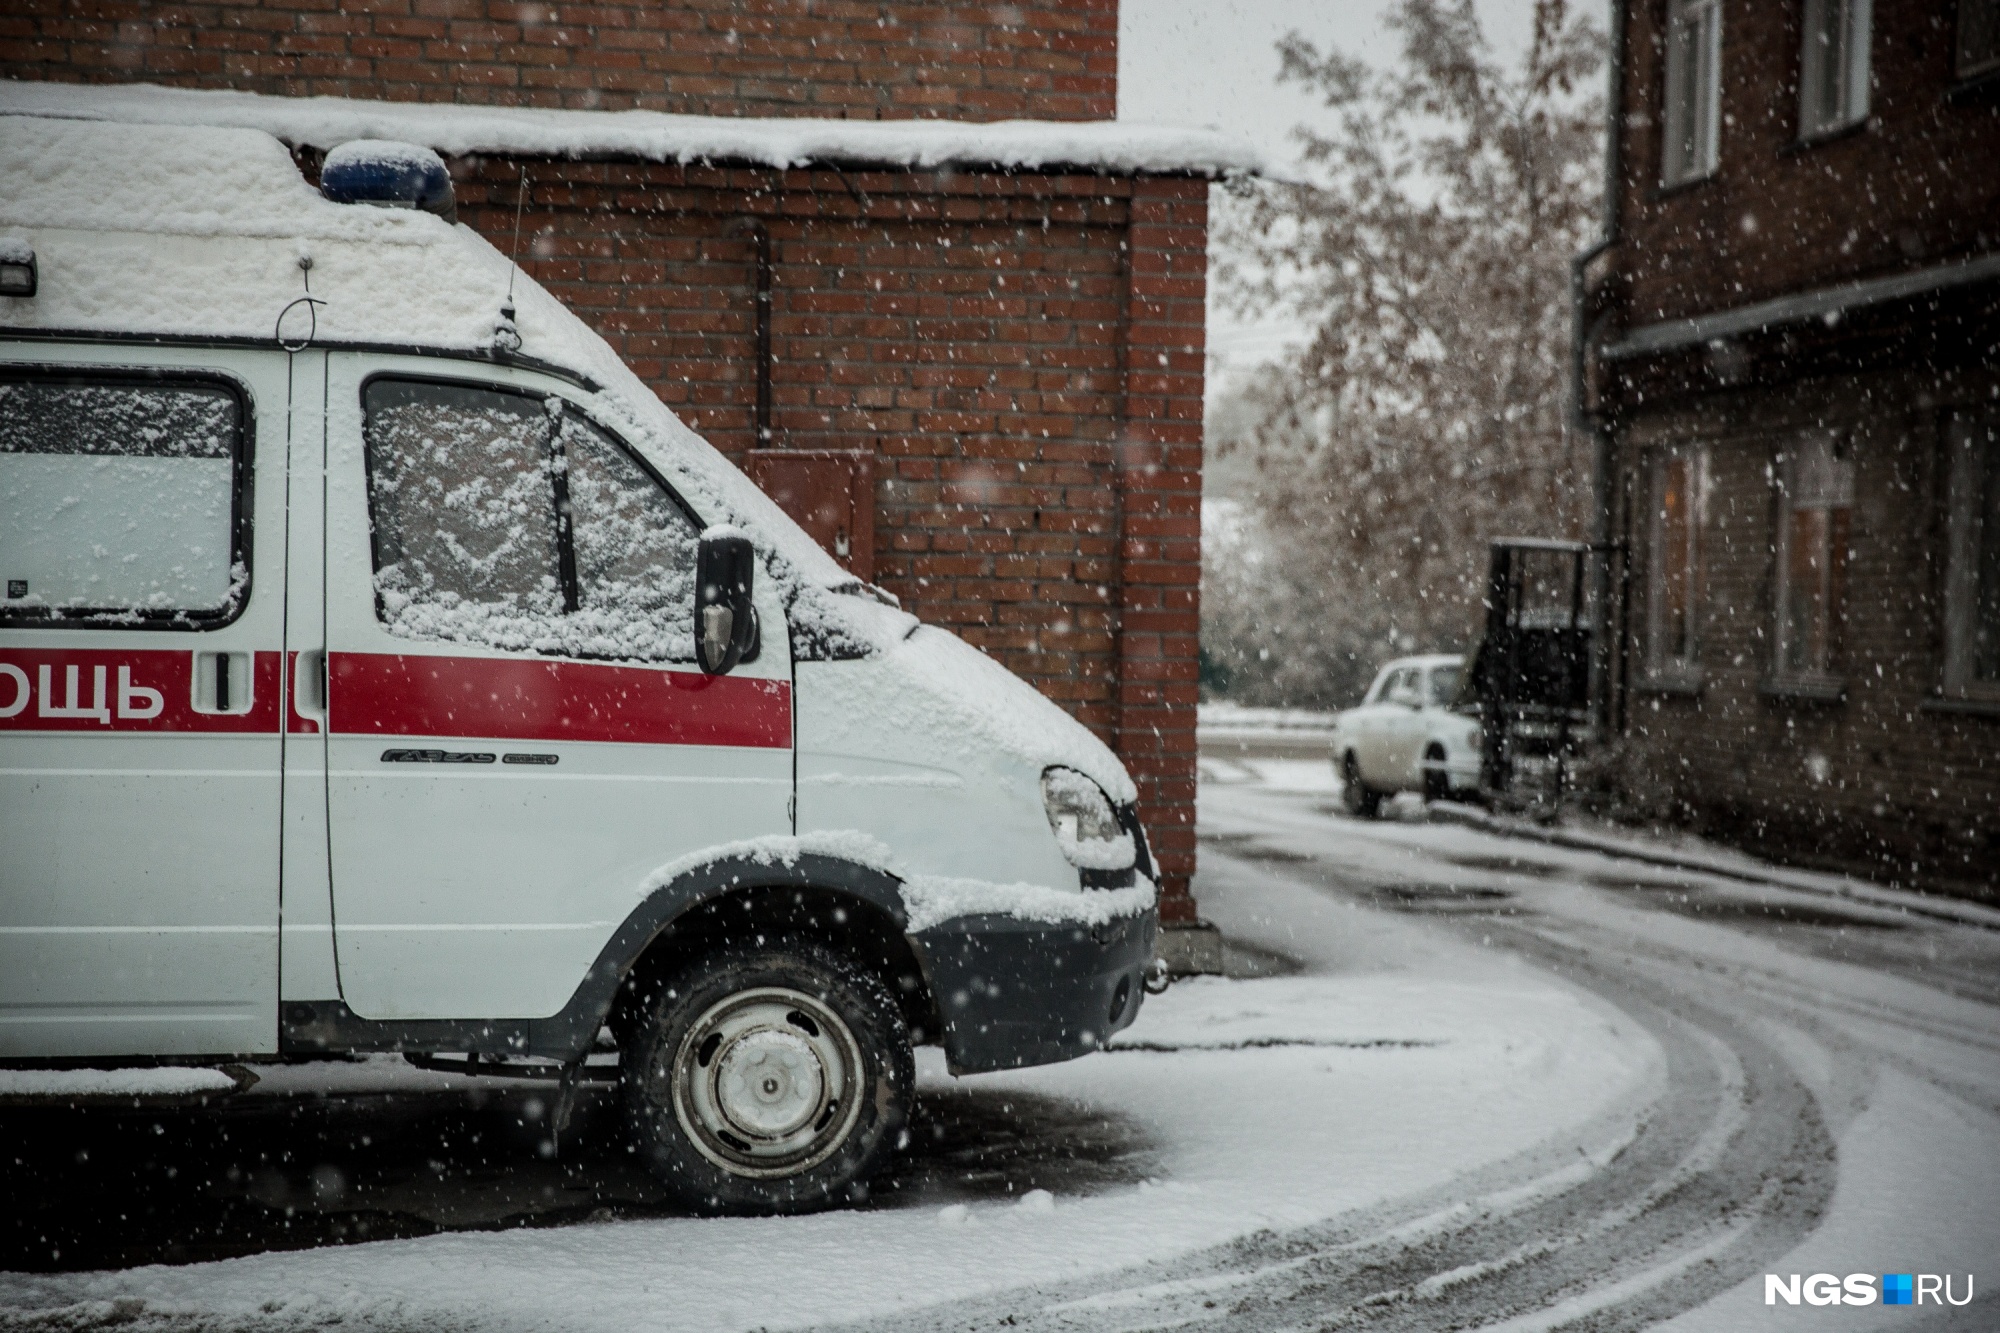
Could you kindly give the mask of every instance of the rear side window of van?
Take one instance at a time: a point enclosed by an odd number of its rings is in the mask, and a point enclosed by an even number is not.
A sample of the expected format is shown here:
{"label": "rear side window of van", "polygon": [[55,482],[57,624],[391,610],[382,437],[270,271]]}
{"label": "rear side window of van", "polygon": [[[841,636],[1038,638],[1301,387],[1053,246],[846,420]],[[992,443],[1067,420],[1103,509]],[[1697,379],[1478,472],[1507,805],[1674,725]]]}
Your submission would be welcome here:
{"label": "rear side window of van", "polygon": [[387,629],[400,637],[585,657],[692,661],[693,577],[699,529],[677,500],[615,440],[558,399],[474,386],[378,377],[363,390],[378,613]]}
{"label": "rear side window of van", "polygon": [[234,620],[248,594],[248,532],[245,517],[244,402],[234,388],[216,381],[167,377],[139,379],[32,373],[0,377],[0,621],[15,624],[208,628]]}

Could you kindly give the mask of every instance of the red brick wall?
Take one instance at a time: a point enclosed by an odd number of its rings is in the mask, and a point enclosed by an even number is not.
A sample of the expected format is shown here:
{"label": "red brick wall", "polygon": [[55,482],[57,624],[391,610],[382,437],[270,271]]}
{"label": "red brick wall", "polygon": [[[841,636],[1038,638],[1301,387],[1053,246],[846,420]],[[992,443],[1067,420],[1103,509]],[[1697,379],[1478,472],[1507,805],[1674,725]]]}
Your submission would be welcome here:
{"label": "red brick wall", "polygon": [[0,11],[0,77],[93,82],[142,81],[279,94],[679,112],[713,115],[1108,119],[1116,113],[1117,0],[1013,0],[1005,4],[865,3],[860,0],[10,0]]}
{"label": "red brick wall", "polygon": [[1184,888],[1195,862],[1195,711],[1198,683],[1200,520],[1205,324],[1207,183],[1155,178],[1135,181],[1131,215],[1125,412],[1120,449],[1125,477],[1121,552],[1123,603],[1118,705],[1118,750],[1157,812],[1147,823],[1168,876],[1163,921],[1192,921],[1193,905]]}
{"label": "red brick wall", "polygon": [[[1848,869],[1903,884],[1990,896],[2000,888],[2000,716],[1942,700],[1946,534],[1942,437],[1949,414],[2000,394],[1994,371],[2000,300],[1991,284],[1747,333],[1711,344],[1599,363],[1589,398],[1612,437],[1617,534],[1632,540],[1635,561],[1621,781],[1633,805],[1737,841],[1761,854]],[[1660,188],[1665,0],[1621,0],[1628,23],[1617,244],[1598,265],[1596,339],[1610,343],[1624,330],[2000,250],[2000,81],[1966,82],[1955,73],[1954,5],[1933,0],[1873,0],[1871,113],[1864,123],[1810,143],[1798,142],[1798,72],[1803,4],[1723,0],[1720,162],[1708,179]],[[1857,471],[1844,593],[1835,609],[1837,698],[1791,687],[1775,673],[1778,455],[1810,432],[1838,431]],[[1698,679],[1646,680],[1648,450],[1687,443],[1706,446],[1710,462],[1697,615]]]}
{"label": "red brick wall", "polygon": [[[953,628],[1039,687],[1114,745],[1134,774],[1166,879],[1168,919],[1192,917],[1194,732],[1207,182],[976,172],[777,171],[636,164],[537,162],[523,227],[530,271],[603,333],[672,408],[729,454],[748,453],[755,438],[754,246],[743,225],[753,217],[767,225],[773,248],[774,445],[869,450],[877,457],[874,576],[923,619]],[[504,245],[514,226],[516,162],[459,163],[461,217]]]}
{"label": "red brick wall", "polygon": [[1620,0],[1628,13],[1619,266],[1629,300],[1624,318],[1633,325],[1743,305],[1802,288],[1936,264],[1975,251],[2000,247],[2000,91],[1958,88],[1953,5],[1939,0],[1874,0],[1871,114],[1863,126],[1811,144],[1798,143],[1798,70],[1802,5],[1795,0],[1723,0],[1719,168],[1711,178],[1663,190],[1660,186],[1666,0]]}
{"label": "red brick wall", "polygon": [[[1887,882],[1993,898],[2000,895],[2000,715],[1937,710],[1944,636],[1945,421],[1953,410],[1984,405],[2000,392],[2000,375],[1989,365],[1814,378],[1777,390],[1722,393],[1639,416],[1621,441],[1620,467],[1630,486],[1620,527],[1636,540],[1632,694],[1624,755],[1626,788],[1639,808],[1722,835],[1764,855],[1856,871]],[[1777,505],[1772,479],[1781,449],[1827,425],[1847,431],[1856,471],[1851,544],[1834,667],[1846,694],[1838,703],[1771,695]],[[1701,676],[1699,688],[1649,689],[1645,682],[1647,449],[1689,441],[1707,444],[1711,485],[1706,504],[1697,628]]]}

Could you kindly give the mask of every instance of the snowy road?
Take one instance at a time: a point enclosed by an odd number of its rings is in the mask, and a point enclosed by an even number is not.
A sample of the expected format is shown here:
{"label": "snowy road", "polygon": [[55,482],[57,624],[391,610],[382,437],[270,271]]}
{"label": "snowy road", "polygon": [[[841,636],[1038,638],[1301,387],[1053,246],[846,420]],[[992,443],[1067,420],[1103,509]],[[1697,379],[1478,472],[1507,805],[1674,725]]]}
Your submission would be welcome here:
{"label": "snowy road", "polygon": [[1762,1274],[1916,1271],[2000,1275],[2000,932],[1489,836],[1433,823],[1350,821],[1298,764],[1235,765],[1236,782],[1207,782],[1202,792],[1202,908],[1231,935],[1332,967],[1368,967],[1359,921],[1383,912],[1421,920],[1441,943],[1471,942],[1566,978],[1633,1019],[1658,1041],[1667,1063],[1629,1138],[1597,1160],[1532,1155],[1441,1188],[1305,1229],[1266,1232],[1176,1262],[924,1312],[893,1327],[1090,1329],[1219,1328],[1730,1330],[1794,1326],[1982,1331],[2000,1328],[2000,1301],[1988,1295],[1963,1309],[1765,1307]]}
{"label": "snowy road", "polygon": [[[868,1209],[801,1219],[702,1221],[659,1208],[602,1123],[549,1161],[535,1126],[534,1089],[478,1088],[395,1067],[276,1071],[218,1121],[172,1116],[96,1121],[16,1120],[13,1233],[26,1245],[61,1220],[99,1271],[0,1273],[0,1328],[463,1329],[1375,1329],[1996,1329],[2000,1302],[1955,1310],[1766,1308],[1763,1273],[1935,1272],[2000,1278],[2000,930],[1790,889],[1768,888],[1412,818],[1363,823],[1340,817],[1314,766],[1274,762],[1213,767],[1202,791],[1201,907],[1239,943],[1246,980],[1186,982],[1150,1003],[1117,1051],[1050,1068],[955,1081],[926,1062],[913,1150]],[[207,1253],[242,1256],[168,1267],[98,1267]],[[307,1079],[346,1078],[361,1095],[324,1099]],[[55,1204],[29,1190],[85,1192]]]}

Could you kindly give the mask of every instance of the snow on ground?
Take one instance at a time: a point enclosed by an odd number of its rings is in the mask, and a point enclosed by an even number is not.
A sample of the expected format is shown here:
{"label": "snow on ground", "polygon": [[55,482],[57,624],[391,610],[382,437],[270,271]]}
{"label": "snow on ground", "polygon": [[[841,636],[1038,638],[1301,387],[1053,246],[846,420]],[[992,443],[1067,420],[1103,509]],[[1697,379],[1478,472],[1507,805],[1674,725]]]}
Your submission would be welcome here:
{"label": "snow on ground", "polygon": [[1203,730],[1287,733],[1293,732],[1330,733],[1337,721],[1337,713],[1316,710],[1270,707],[1253,707],[1227,702],[1211,702],[1198,705],[1198,726]]}
{"label": "snow on ground", "polygon": [[[1659,1048],[1615,1011],[1529,967],[1424,933],[1387,915],[1334,911],[1303,890],[1251,883],[1217,896],[1220,907],[1267,922],[1243,925],[1308,963],[1299,976],[1187,982],[1152,1000],[1113,1050],[1064,1065],[976,1077],[982,1085],[1062,1098],[1141,1123],[1159,1150],[1154,1178],[1084,1198],[1032,1193],[1015,1202],[836,1213],[798,1219],[638,1220],[494,1233],[468,1233],[93,1274],[0,1277],[0,1308],[126,1310],[217,1325],[305,1328],[340,1320],[463,1321],[520,1328],[730,1330],[847,1320],[1166,1258],[1266,1228],[1291,1228],[1450,1181],[1466,1171],[1523,1153],[1598,1151],[1619,1140],[1660,1076]],[[919,1061],[922,1087],[952,1084],[938,1059]],[[766,1266],[776,1254],[785,1260],[782,1282]]]}
{"label": "snow on ground", "polygon": [[[1623,830],[1598,830],[1606,848],[1548,844],[1425,817],[1421,804],[1404,805],[1391,820],[1342,819],[1308,791],[1286,797],[1291,764],[1268,759],[1216,765],[1204,758],[1203,833],[1325,867],[1349,885],[1496,893],[1506,898],[1520,929],[1624,959],[1636,972],[1665,977],[1700,1002],[1743,1016],[1809,1087],[1837,1147],[1837,1180],[1829,1208],[1795,1249],[1758,1267],[1780,1274],[1922,1272],[1991,1275],[2000,1255],[2000,1047],[1994,1043],[1994,913],[1984,908],[1768,865],[1742,852],[1703,848],[1723,873],[1623,858],[1660,855],[1676,844]],[[1829,1312],[1802,1308],[1774,1314],[1765,1306],[1760,1272],[1662,1326],[1688,1333],[1827,1323]],[[1223,877],[1226,894],[1205,893],[1202,908],[1232,936],[1282,946],[1297,929],[1298,912],[1272,913],[1273,892],[1245,893]],[[1910,1313],[1880,1305],[1831,1313],[1841,1328],[1905,1327]],[[1991,1306],[1966,1313],[1965,1329],[1994,1327]],[[1526,1320],[1521,1327],[1557,1327],[1560,1306]],[[1204,874],[1216,884],[1215,859]]]}
{"label": "snow on ground", "polygon": [[1264,790],[1289,793],[1337,796],[1341,789],[1340,779],[1328,760],[1319,758],[1212,758],[1204,755],[1199,764],[1200,777],[1206,782],[1254,783]]}
{"label": "snow on ground", "polygon": [[0,1069],[0,1099],[29,1098],[46,1099],[126,1097],[179,1097],[210,1093],[230,1093],[238,1086],[229,1074],[211,1068],[157,1067],[108,1070],[84,1068],[55,1070]]}
{"label": "snow on ground", "polygon": [[[2000,1199],[2000,1155],[1996,1155],[1993,1118],[1970,1115],[1918,1079],[1888,1069],[1872,1091],[1866,1110],[1848,1126],[1839,1143],[1841,1171],[1831,1209],[1809,1239],[1771,1269],[1778,1274],[1928,1272],[1953,1274],[1959,1296],[1965,1295],[1964,1273],[1990,1283],[1998,1237],[1963,1222],[1967,1218],[1993,1215],[1993,1200]],[[1806,1307],[1778,1315],[1765,1306],[1761,1282],[1751,1281],[1660,1326],[1672,1333],[1730,1333],[1783,1320],[1803,1326],[1812,1319]],[[1879,1305],[1839,1311],[1843,1331],[1903,1327],[1910,1322],[1910,1311]],[[1914,1181],[1924,1182],[1927,1199],[1915,1209],[1884,1208],[1884,1199],[1909,1199]]]}
{"label": "snow on ground", "polygon": [[[1448,853],[1477,847],[1508,846],[1508,839],[1520,838],[1547,845],[1533,855],[1565,873],[1601,872],[1606,857],[1638,859],[1680,873],[1705,874],[1838,898],[1895,912],[1908,912],[1988,928],[2000,928],[2000,907],[1883,886],[1852,876],[1772,864],[1744,851],[1680,829],[1634,827],[1567,810],[1553,827],[1489,815],[1474,807],[1453,803],[1429,806],[1413,793],[1403,793],[1384,803],[1385,822],[1373,827],[1371,839],[1413,849],[1433,847]],[[1201,781],[1218,786],[1248,786],[1264,793],[1338,796],[1342,785],[1329,760],[1319,757],[1273,756],[1252,753],[1204,753],[1198,762]],[[1300,733],[1261,726],[1242,733],[1284,738]],[[1439,824],[1464,826],[1461,833],[1446,832]]]}

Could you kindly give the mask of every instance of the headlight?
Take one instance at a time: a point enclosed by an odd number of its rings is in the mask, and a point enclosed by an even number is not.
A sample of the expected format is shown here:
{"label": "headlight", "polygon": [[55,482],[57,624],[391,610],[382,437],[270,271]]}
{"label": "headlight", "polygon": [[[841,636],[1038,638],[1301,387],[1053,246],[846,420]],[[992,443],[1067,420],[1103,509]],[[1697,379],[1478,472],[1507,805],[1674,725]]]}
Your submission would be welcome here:
{"label": "headlight", "polygon": [[1469,748],[1476,751],[1480,749],[1483,743],[1482,730],[1478,727],[1471,727],[1467,733],[1465,743]]}
{"label": "headlight", "polygon": [[1121,870],[1134,864],[1137,855],[1132,837],[1119,826],[1115,811],[1100,786],[1075,769],[1052,767],[1043,772],[1042,787],[1047,817],[1065,858],[1078,868],[1098,870]]}

